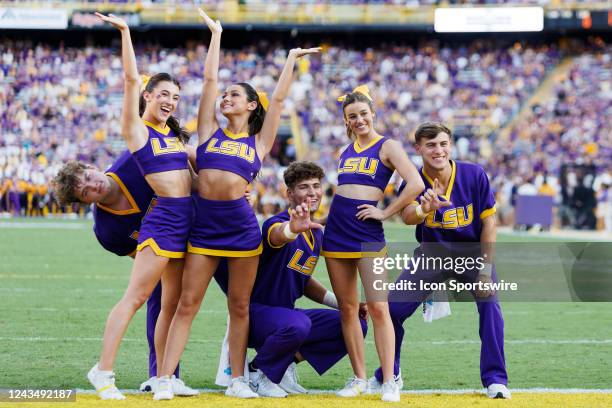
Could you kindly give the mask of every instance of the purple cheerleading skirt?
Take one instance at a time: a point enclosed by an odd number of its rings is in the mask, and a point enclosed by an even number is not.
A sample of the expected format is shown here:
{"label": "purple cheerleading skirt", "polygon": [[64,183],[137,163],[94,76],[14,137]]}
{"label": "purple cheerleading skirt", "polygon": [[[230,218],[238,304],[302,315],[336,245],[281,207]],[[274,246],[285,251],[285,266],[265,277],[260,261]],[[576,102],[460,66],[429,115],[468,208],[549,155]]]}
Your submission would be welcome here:
{"label": "purple cheerleading skirt", "polygon": [[148,246],[154,251],[156,255],[171,258],[184,258],[193,216],[193,205],[191,197],[182,197],[178,198],[166,197],[158,197],[156,204],[152,209],[143,219],[138,235],[138,241],[137,252]]}
{"label": "purple cheerleading skirt", "polygon": [[370,219],[362,221],[357,218],[358,206],[364,204],[377,205],[377,201],[352,199],[335,194],[331,205],[324,233],[321,255],[330,258],[359,258],[384,256],[386,252],[386,246],[383,226],[381,221]]}
{"label": "purple cheerleading skirt", "polygon": [[188,242],[188,252],[197,254],[224,257],[248,257],[260,255],[262,251],[262,237],[260,228],[254,212],[245,197],[235,200],[207,200],[196,194],[195,198],[196,206],[196,214]]}

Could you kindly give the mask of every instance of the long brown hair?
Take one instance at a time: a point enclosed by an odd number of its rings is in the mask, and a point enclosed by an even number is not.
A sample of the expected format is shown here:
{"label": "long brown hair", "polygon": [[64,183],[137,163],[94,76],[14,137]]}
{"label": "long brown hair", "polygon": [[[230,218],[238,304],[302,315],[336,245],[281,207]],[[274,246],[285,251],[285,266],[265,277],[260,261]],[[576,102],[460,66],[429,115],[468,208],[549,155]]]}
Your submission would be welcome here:
{"label": "long brown hair", "polygon": [[266,115],[266,111],[263,106],[261,102],[258,94],[256,90],[250,84],[243,82],[237,84],[245,90],[248,102],[257,102],[257,106],[255,110],[251,112],[248,120],[249,130],[249,135],[254,135],[258,134],[261,130]]}
{"label": "long brown hair", "polygon": [[[375,113],[373,101],[369,97],[362,93],[358,91],[352,92],[346,95],[343,101],[342,108],[343,113],[346,119],[346,115],[345,111],[346,107],[352,104],[357,102],[361,102],[366,103],[369,107],[372,113]],[[355,140],[353,133],[349,126],[347,124],[346,128],[347,136],[351,141]]]}
{"label": "long brown hair", "polygon": [[[142,116],[146,108],[146,101],[143,95],[144,92],[152,92],[156,85],[160,82],[166,81],[174,83],[180,90],[181,88],[179,82],[174,77],[167,73],[159,73],[152,76],[144,89],[141,93],[139,101],[139,115]],[[167,120],[166,123],[177,137],[184,143],[188,142],[190,136],[186,129],[181,127],[177,118],[171,115]]]}

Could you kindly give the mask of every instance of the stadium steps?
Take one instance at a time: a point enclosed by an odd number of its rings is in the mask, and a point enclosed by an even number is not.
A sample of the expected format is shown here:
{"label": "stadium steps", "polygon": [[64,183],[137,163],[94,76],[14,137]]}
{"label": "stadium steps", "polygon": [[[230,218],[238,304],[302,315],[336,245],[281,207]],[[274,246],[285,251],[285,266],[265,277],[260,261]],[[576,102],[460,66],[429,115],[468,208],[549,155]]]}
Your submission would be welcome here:
{"label": "stadium steps", "polygon": [[501,140],[508,139],[514,126],[523,119],[528,116],[531,110],[534,105],[542,103],[548,99],[554,90],[555,84],[568,75],[574,61],[574,57],[566,57],[552,70],[523,106],[517,115],[505,125],[500,132],[498,138]]}

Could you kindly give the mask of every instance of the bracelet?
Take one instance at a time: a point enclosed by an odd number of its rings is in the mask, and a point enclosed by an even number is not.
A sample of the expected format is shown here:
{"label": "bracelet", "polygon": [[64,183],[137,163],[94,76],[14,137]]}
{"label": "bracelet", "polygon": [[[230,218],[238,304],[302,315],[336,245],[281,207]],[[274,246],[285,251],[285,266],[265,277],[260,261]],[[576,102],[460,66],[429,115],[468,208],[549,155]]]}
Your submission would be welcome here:
{"label": "bracelet", "polygon": [[332,308],[336,309],[340,308],[338,306],[337,299],[334,293],[330,291],[327,291],[324,296],[322,303],[323,304]]}
{"label": "bracelet", "polygon": [[283,233],[286,238],[290,240],[295,240],[298,236],[300,234],[295,233],[290,230],[290,224],[288,221],[283,228]]}

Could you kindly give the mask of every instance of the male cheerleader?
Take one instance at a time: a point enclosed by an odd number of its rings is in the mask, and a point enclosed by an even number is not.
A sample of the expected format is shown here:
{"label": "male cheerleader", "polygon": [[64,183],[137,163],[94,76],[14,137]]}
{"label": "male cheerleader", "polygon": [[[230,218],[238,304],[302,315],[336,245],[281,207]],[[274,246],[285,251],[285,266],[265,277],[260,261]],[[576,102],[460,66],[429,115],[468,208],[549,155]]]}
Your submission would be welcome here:
{"label": "male cheerleader", "polygon": [[[92,166],[81,162],[70,162],[62,167],[53,181],[54,190],[60,205],[66,205],[77,202],[88,204],[95,204],[92,208],[94,219],[94,232],[100,244],[107,250],[120,256],[135,256],[139,229],[143,218],[155,204],[154,192],[146,181],[129,151],[124,151],[105,173]],[[149,298],[147,304],[147,338],[149,346],[149,379],[141,385],[141,391],[152,391],[157,373],[157,364],[154,340],[155,327],[161,308],[161,283],[159,283]],[[179,368],[177,367],[172,383],[175,394],[185,396],[197,395],[198,391],[187,386],[178,378]],[[195,156],[193,151],[189,157]]]}
{"label": "male cheerleader", "polygon": [[[322,226],[311,221],[311,216],[319,207],[322,195],[321,179],[325,176],[323,170],[312,162],[301,161],[292,163],[283,174],[290,208],[264,221],[262,228],[264,246],[251,299],[250,310],[249,346],[257,349],[257,355],[249,365],[250,387],[261,396],[278,397],[307,392],[296,380],[296,363],[305,360],[321,375],[340,360],[347,352],[341,329],[340,313],[336,310],[326,309],[300,309],[295,307],[295,301],[304,295],[314,301],[337,309],[337,298],[312,276],[320,253],[323,235]],[[227,270],[218,270],[214,277],[223,290],[227,293]],[[361,323],[364,337],[367,329],[365,305],[361,305]]]}
{"label": "male cheerleader", "polygon": [[[452,146],[452,135],[450,130],[442,124],[427,122],[420,125],[415,133],[416,151],[422,156],[423,166],[420,173],[427,189],[420,197],[420,203],[414,202],[403,210],[402,217],[407,225],[416,225],[416,239],[421,245],[417,251],[428,252],[427,243],[454,244],[453,251],[461,249],[457,243],[476,243],[478,255],[485,258],[484,268],[461,274],[453,273],[449,276],[461,281],[496,282],[496,276],[492,263],[492,246],[496,241],[495,202],[486,173],[479,165],[451,160]],[[507,376],[504,353],[504,324],[500,306],[493,291],[482,290],[473,292],[479,314],[479,332],[481,340],[481,357],[480,362],[481,380],[490,398],[510,398],[511,394],[507,387]],[[407,293],[392,292],[389,296],[389,305],[396,336],[396,348],[394,370],[396,381],[401,388],[403,384],[400,369],[400,353],[404,333],[403,322],[414,313],[432,291],[410,291],[410,301],[405,301]],[[417,270],[413,275],[407,270],[397,280],[409,280],[444,281],[449,275],[438,271]],[[380,367],[369,381],[370,392],[380,391],[382,375]]]}

